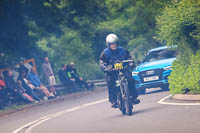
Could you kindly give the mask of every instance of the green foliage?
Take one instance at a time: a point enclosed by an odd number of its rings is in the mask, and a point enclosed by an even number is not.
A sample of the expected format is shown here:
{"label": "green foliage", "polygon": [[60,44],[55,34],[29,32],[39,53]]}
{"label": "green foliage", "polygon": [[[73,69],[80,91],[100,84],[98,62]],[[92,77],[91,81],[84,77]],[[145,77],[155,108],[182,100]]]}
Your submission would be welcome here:
{"label": "green foliage", "polygon": [[170,46],[176,46],[179,54],[178,60],[173,63],[173,72],[169,78],[170,88],[171,93],[175,94],[180,93],[184,93],[184,88],[188,89],[190,93],[200,93],[200,86],[199,82],[200,78],[200,64],[199,60],[200,58],[199,54],[200,48],[200,14],[199,16],[200,8],[200,0],[181,0],[179,1],[175,1],[168,5],[162,13],[162,15],[157,17],[158,37],[159,40],[165,43]]}
{"label": "green foliage", "polygon": [[110,10],[108,10],[109,15],[106,20],[99,23],[98,28],[100,30],[105,29],[108,33],[112,32],[117,33],[120,37],[120,45],[127,47],[131,51],[132,51],[134,57],[137,58],[141,59],[143,57],[144,53],[148,51],[151,48],[161,45],[155,38],[154,40],[155,32],[155,18],[160,12],[166,3],[168,3],[168,0],[162,1],[164,0],[123,0],[125,1],[119,0],[106,0],[106,7],[109,7]]}
{"label": "green foliage", "polygon": [[165,9],[161,16],[157,17],[157,22],[159,30],[158,32],[159,38],[162,42],[166,42],[167,45],[177,45],[179,50],[183,49],[188,51],[192,51],[193,53],[197,52],[195,51],[200,48],[200,14],[199,16],[200,8],[200,1],[198,0],[182,0],[179,2],[175,2],[167,7]]}
{"label": "green foliage", "polygon": [[189,66],[188,67],[186,74],[186,79],[188,79],[186,83],[185,81],[186,85],[186,88],[188,88],[191,94],[192,93],[200,93],[200,81],[199,83],[200,79],[200,59],[199,61],[200,57],[200,53],[196,53],[198,54],[192,56],[191,58],[191,62]]}
{"label": "green foliage", "polygon": [[172,69],[173,70],[171,74],[168,78],[169,78],[169,82],[168,80],[169,84],[170,92],[173,94],[184,93],[183,88],[186,88],[185,83],[186,82],[184,82],[186,78],[184,78],[185,76],[186,71],[188,67],[185,64],[178,60],[177,60],[173,62]]}
{"label": "green foliage", "polygon": [[171,0],[92,0],[16,0],[9,1],[5,0],[1,0],[0,3],[0,27],[1,31],[0,36],[2,38],[0,44],[1,46],[0,53],[7,55],[0,59],[3,67],[8,64],[15,64],[21,57],[26,58],[35,58],[40,73],[40,67],[44,56],[48,55],[53,65],[55,72],[59,69],[61,64],[68,63],[72,61],[76,63],[79,70],[84,78],[99,78],[103,76],[98,67],[99,56],[102,50],[106,47],[105,42],[105,38],[108,33],[114,32],[120,36],[120,45],[128,48],[135,57],[141,59],[145,52],[149,49],[160,45],[154,37],[155,35],[155,17],[160,14],[164,6]]}
{"label": "green foliage", "polygon": [[[81,68],[79,70],[81,74],[85,78],[94,78],[98,77],[99,72],[97,70],[96,63],[91,63],[93,59],[93,57],[91,51],[90,44],[81,39],[79,33],[69,28],[66,28],[66,27],[62,29],[64,34],[62,36],[58,37],[54,36],[54,35],[47,37],[43,38],[40,40],[38,40],[37,45],[43,50],[47,52],[49,57],[51,57],[52,61],[57,61],[52,63],[54,66],[54,70],[57,71],[60,69],[61,64],[67,64],[73,61],[74,62],[75,62],[78,68]],[[88,62],[88,60],[91,60],[91,62]],[[87,72],[87,71],[91,71],[92,72]],[[60,60],[55,60],[58,59]],[[88,76],[90,75],[91,77]]]}
{"label": "green foliage", "polygon": [[191,62],[186,64],[180,59],[176,60],[173,64],[173,70],[169,78],[169,82],[170,86],[169,85],[170,91],[173,94],[185,93],[184,88],[186,88],[190,91],[188,92],[194,94],[199,94],[200,92],[200,57],[200,53],[199,51],[196,55],[192,55],[190,61]]}
{"label": "green foliage", "polygon": [[87,79],[102,79],[104,78],[104,74],[102,72],[99,67],[99,64],[94,62],[88,62],[90,63],[83,62],[83,64],[79,64],[79,67],[78,65],[77,69],[81,76]]}

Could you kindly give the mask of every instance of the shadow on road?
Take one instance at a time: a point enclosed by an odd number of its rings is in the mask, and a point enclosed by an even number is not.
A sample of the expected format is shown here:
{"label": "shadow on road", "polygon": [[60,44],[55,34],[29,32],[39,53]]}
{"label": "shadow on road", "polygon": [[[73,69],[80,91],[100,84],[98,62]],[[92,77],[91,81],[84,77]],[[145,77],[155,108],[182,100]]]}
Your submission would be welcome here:
{"label": "shadow on road", "polygon": [[156,93],[169,91],[170,90],[166,90],[158,89],[160,90],[151,91],[144,94],[138,94],[141,95],[145,95],[152,94]]}
{"label": "shadow on road", "polygon": [[155,111],[156,110],[163,109],[163,107],[155,106],[157,107],[152,107],[139,110],[133,110],[133,116],[139,114],[143,113],[147,113],[148,111],[148,113],[151,112]]}
{"label": "shadow on road", "polygon": [[118,111],[119,115],[115,115],[113,112],[113,116],[109,117],[108,119],[112,118],[110,119],[116,119],[120,118],[121,120],[121,118],[130,117],[134,117],[139,114],[147,114],[147,113],[156,111],[162,109],[164,109],[164,107],[157,106],[153,106],[155,107],[146,108],[138,110],[134,110],[133,108],[133,114],[130,116],[126,115],[122,115],[120,111],[119,112]]}

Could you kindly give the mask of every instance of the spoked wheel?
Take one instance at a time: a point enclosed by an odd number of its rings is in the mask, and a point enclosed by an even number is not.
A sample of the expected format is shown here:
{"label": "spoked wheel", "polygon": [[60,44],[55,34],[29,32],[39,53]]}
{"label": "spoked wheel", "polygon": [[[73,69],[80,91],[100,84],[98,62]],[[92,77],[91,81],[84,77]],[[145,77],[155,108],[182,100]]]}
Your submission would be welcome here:
{"label": "spoked wheel", "polygon": [[125,90],[124,94],[125,92],[125,97],[122,99],[124,99],[124,103],[125,105],[126,111],[128,115],[132,115],[132,110],[133,108],[132,103],[130,98],[130,94],[128,86],[128,84],[126,81],[124,84],[123,82],[124,92]]}
{"label": "spoked wheel", "polygon": [[117,96],[119,108],[123,115],[126,114],[126,110],[125,106],[121,93],[119,92],[118,96]]}

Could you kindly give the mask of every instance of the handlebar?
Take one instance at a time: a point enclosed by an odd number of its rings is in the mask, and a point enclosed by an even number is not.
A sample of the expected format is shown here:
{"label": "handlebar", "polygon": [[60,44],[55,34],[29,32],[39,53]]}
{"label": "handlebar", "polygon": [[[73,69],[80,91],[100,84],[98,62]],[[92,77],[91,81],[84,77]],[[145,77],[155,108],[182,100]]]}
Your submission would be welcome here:
{"label": "handlebar", "polygon": [[[127,59],[129,60],[125,60],[119,61],[121,60],[115,62],[122,63],[132,63],[133,66],[133,60],[131,59]],[[120,70],[115,70],[117,69],[113,68],[113,65],[112,68],[107,68],[109,69],[104,71],[118,71]],[[131,67],[131,64],[124,66],[123,64],[123,69],[125,69],[130,65]]]}
{"label": "handlebar", "polygon": [[129,60],[131,59],[127,60],[123,60],[122,63],[134,62],[132,61],[134,60]]}

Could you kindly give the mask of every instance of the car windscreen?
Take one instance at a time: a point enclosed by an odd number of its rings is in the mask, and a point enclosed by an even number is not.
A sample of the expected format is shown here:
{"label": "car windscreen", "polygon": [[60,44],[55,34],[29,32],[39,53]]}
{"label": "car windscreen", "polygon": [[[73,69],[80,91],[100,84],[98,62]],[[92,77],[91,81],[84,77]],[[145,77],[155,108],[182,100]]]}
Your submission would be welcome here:
{"label": "car windscreen", "polygon": [[176,51],[168,49],[162,49],[164,50],[159,50],[150,52],[145,58],[143,62],[148,62],[160,60],[165,59],[171,58],[175,58],[176,56]]}

